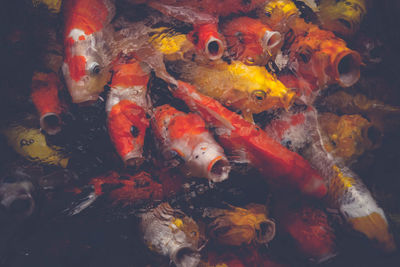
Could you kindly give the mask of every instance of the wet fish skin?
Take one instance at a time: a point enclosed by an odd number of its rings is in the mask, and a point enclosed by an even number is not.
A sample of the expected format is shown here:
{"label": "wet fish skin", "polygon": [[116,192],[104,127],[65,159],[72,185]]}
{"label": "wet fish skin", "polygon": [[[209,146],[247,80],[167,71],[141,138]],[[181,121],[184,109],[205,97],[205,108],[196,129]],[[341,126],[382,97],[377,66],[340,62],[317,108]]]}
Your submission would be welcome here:
{"label": "wet fish skin", "polygon": [[206,128],[203,120],[199,115],[191,113],[187,114],[183,113],[168,105],[164,105],[156,108],[152,121],[152,128],[161,145],[163,153],[170,160],[174,160],[177,156],[184,160],[183,169],[188,176],[204,177],[215,182],[220,182],[228,178],[230,170],[229,162],[224,154],[224,151],[213,138]]}
{"label": "wet fish skin", "polygon": [[234,60],[239,60],[246,64],[251,65],[265,66],[270,59],[274,57],[280,48],[282,37],[280,33],[271,29],[268,25],[264,24],[259,20],[243,16],[234,19],[228,22],[224,23],[222,27],[223,33],[226,38],[230,54]]}
{"label": "wet fish skin", "polygon": [[40,127],[47,133],[51,135],[57,134],[61,129],[61,114],[65,108],[65,106],[61,101],[58,94],[62,86],[61,82],[58,77],[57,74],[52,72],[48,73],[39,72],[35,72],[32,78],[32,85],[31,98],[39,114],[40,118]]}
{"label": "wet fish skin", "polygon": [[104,90],[104,86],[109,80],[111,75],[109,71],[111,59],[111,50],[109,46],[111,42],[113,34],[112,30],[109,24],[115,13],[115,8],[113,0],[73,0],[65,2],[64,9],[64,62],[62,68],[65,80],[70,94],[74,103],[79,103],[92,102],[97,100],[99,94]]}
{"label": "wet fish skin", "polygon": [[[386,252],[393,252],[396,248],[392,233],[390,232],[389,225],[383,210],[378,205],[365,185],[357,175],[343,164],[340,160],[334,157],[325,150],[318,123],[317,114],[315,109],[309,107],[306,111],[296,114],[285,113],[281,117],[273,121],[266,127],[266,131],[276,140],[283,143],[290,143],[290,149],[300,152],[322,176],[328,185],[328,191],[325,200],[329,207],[339,212],[347,223],[352,229],[365,235],[374,244],[380,249]],[[296,117],[301,119],[294,119]]]}
{"label": "wet fish skin", "polygon": [[140,215],[139,216],[141,220],[139,227],[143,235],[143,240],[150,250],[154,251],[162,255],[169,257],[174,264],[178,267],[191,267],[197,266],[200,261],[200,255],[198,251],[199,241],[199,230],[198,226],[194,220],[178,210],[174,210],[168,203],[163,203],[151,210]]}
{"label": "wet fish skin", "polygon": [[195,87],[180,81],[178,87],[170,87],[174,96],[184,101],[193,112],[197,112],[209,125],[215,128],[219,143],[223,146],[228,153],[234,154],[240,152],[244,154],[245,160],[258,169],[270,184],[305,195],[318,198],[325,196],[327,189],[322,177],[309,165],[307,161],[297,154],[288,150],[271,138],[268,134],[252,123],[246,121],[239,115],[225,108],[217,101],[200,93],[195,88]]}
{"label": "wet fish skin", "polygon": [[146,130],[149,126],[149,121],[146,116],[149,110],[149,103],[147,93],[147,84],[149,80],[149,69],[145,66],[135,59],[131,59],[127,62],[116,64],[113,68],[114,72],[106,105],[106,110],[108,114],[108,118],[107,123],[110,137],[118,153],[126,165],[138,168],[144,161],[143,148]]}

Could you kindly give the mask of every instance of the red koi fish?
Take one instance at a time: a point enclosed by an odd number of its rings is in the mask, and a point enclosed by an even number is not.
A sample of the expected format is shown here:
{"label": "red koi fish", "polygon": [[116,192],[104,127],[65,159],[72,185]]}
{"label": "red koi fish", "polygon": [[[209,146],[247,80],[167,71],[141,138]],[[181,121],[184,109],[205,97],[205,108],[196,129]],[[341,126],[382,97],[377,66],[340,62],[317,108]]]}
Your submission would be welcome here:
{"label": "red koi fish", "polygon": [[264,24],[258,20],[247,17],[241,17],[234,19],[223,25],[223,34],[225,35],[229,49],[229,52],[233,59],[238,60],[250,65],[266,65],[271,56],[275,55],[282,38],[280,33],[272,30],[269,26]]}
{"label": "red koi fish", "polygon": [[126,63],[118,64],[113,68],[114,74],[112,79],[111,88],[106,105],[106,110],[108,114],[108,126],[110,137],[115,146],[118,153],[126,165],[138,167],[144,162],[143,149],[145,134],[149,124],[146,114],[149,107],[147,99],[147,85],[149,78],[149,74],[150,70],[148,69],[138,61],[131,59]]}
{"label": "red koi fish", "polygon": [[35,72],[32,78],[32,85],[31,98],[39,114],[40,118],[40,127],[46,132],[51,135],[58,133],[61,129],[61,115],[63,108],[60,100],[58,94],[59,90],[61,86],[61,83],[58,77],[55,73],[49,73]]}
{"label": "red koi fish", "polygon": [[310,166],[308,162],[299,155],[286,149],[280,144],[268,136],[266,132],[262,130],[254,124],[245,120],[239,115],[229,110],[223,106],[217,101],[201,94],[192,86],[186,83],[180,81],[177,87],[171,89],[174,96],[185,101],[191,110],[200,114],[207,123],[215,128],[219,138],[219,143],[228,151],[232,153],[243,152],[247,160],[261,172],[270,183],[288,188],[295,189],[303,194],[319,198],[323,197],[327,191],[326,186],[321,176]]}
{"label": "red koi fish", "polygon": [[309,107],[306,111],[295,114],[287,113],[274,120],[267,126],[266,130],[270,136],[279,142],[287,144],[291,150],[298,151],[302,151],[302,155],[308,160],[312,166],[320,172],[328,185],[328,189],[327,196],[325,200],[328,207],[333,210],[337,211],[352,229],[366,236],[372,243],[385,252],[391,252],[396,249],[396,245],[383,209],[377,203],[368,189],[359,177],[352,171],[346,167],[336,158],[329,154],[324,147],[324,140],[321,136],[317,116],[317,111]]}
{"label": "red koi fish", "polygon": [[228,178],[230,170],[229,162],[226,158],[222,149],[213,138],[206,128],[205,123],[199,115],[191,113],[187,114],[183,113],[168,105],[164,105],[157,108],[152,119],[152,127],[156,136],[161,142],[164,149],[163,154],[169,159],[173,159],[174,156],[178,156],[185,161],[184,170],[188,175],[207,178],[215,182],[220,182]]}
{"label": "red koi fish", "polygon": [[[162,186],[154,181],[148,173],[142,172],[135,175],[121,175],[115,172],[112,172],[106,175],[94,178],[89,183],[94,186],[94,192],[97,197],[107,193],[111,199],[114,205],[115,204],[119,203],[123,205],[130,205],[134,204],[139,201],[144,200],[161,200],[163,196]],[[109,191],[105,191],[103,185],[119,185],[119,187],[115,187]]]}
{"label": "red koi fish", "polygon": [[92,102],[97,100],[98,96],[103,90],[104,85],[109,81],[110,76],[109,69],[111,53],[108,45],[112,37],[112,32],[111,27],[107,27],[114,16],[115,12],[115,8],[112,0],[71,0],[65,2],[64,18],[65,22],[64,35],[64,44],[65,48],[64,57],[64,63],[62,68],[68,89],[74,103]]}
{"label": "red koi fish", "polygon": [[226,45],[223,36],[218,32],[218,28],[216,24],[200,24],[194,26],[194,30],[188,35],[188,39],[193,43],[198,50],[202,51],[207,58],[211,60],[216,60],[221,58],[225,50]]}
{"label": "red koi fish", "polygon": [[289,60],[290,68],[295,72],[297,76],[303,78],[317,88],[322,89],[331,84],[338,84],[343,87],[347,87],[351,86],[357,82],[360,76],[360,72],[361,58],[358,52],[352,50],[347,47],[345,41],[335,36],[332,32],[321,30],[317,27],[310,27],[307,33],[304,35],[297,36],[290,48]]}
{"label": "red koi fish", "polygon": [[279,209],[283,212],[277,216],[278,225],[280,226],[282,231],[287,233],[293,240],[298,251],[304,256],[312,261],[321,262],[328,260],[336,255],[335,236],[333,228],[329,224],[327,214],[322,210],[316,207],[302,204],[300,207],[282,207]]}

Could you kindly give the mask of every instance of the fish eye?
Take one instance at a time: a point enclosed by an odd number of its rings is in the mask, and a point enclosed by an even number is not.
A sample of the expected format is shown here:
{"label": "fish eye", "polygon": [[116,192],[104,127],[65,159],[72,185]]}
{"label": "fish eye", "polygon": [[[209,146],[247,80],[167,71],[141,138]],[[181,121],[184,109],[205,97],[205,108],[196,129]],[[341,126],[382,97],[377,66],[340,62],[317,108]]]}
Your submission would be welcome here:
{"label": "fish eye", "polygon": [[99,74],[101,70],[100,66],[97,62],[93,62],[90,66],[89,69],[90,73],[94,75],[98,75]]}
{"label": "fish eye", "polygon": [[271,17],[271,12],[269,11],[265,11],[264,15],[269,18]]}
{"label": "fish eye", "polygon": [[266,95],[267,94],[263,91],[261,90],[257,90],[253,92],[253,97],[258,101],[263,101],[265,99]]}
{"label": "fish eye", "polygon": [[305,49],[301,51],[298,55],[301,60],[305,63],[308,63],[311,59],[311,51],[309,49]]}

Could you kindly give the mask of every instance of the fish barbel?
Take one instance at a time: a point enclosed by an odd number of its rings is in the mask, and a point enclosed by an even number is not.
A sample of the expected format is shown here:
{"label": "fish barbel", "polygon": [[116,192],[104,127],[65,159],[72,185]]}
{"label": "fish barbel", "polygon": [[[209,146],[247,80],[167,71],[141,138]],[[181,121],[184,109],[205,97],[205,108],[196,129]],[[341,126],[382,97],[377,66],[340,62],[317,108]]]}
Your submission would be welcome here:
{"label": "fish barbel", "polygon": [[74,103],[92,102],[97,100],[98,96],[103,90],[111,75],[109,71],[111,59],[111,53],[109,45],[113,34],[109,24],[115,13],[115,8],[112,0],[72,0],[65,1],[64,10],[65,21],[64,36],[64,63],[62,68],[67,86]]}

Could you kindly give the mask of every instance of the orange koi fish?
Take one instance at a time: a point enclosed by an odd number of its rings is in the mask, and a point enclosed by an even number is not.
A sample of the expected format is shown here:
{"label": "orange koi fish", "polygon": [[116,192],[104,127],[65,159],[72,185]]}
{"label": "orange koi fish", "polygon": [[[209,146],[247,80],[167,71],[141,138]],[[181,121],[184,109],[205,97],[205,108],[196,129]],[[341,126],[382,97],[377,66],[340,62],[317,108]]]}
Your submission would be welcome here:
{"label": "orange koi fish", "polygon": [[230,54],[234,60],[238,60],[250,65],[266,65],[269,59],[276,54],[281,42],[281,35],[278,31],[273,31],[270,27],[262,23],[258,20],[247,17],[241,17],[234,19],[223,25],[223,33],[226,38]]}
{"label": "orange koi fish", "polygon": [[290,189],[295,190],[303,194],[319,198],[323,197],[328,191],[322,178],[309,164],[306,160],[296,153],[290,151],[274,140],[258,127],[254,124],[247,121],[237,114],[229,110],[223,106],[217,101],[211,98],[201,94],[192,86],[186,83],[180,81],[177,87],[170,88],[174,96],[185,101],[191,110],[200,114],[203,119],[211,126],[215,128],[218,136],[219,142],[226,150],[232,153],[236,153],[239,151],[244,155],[246,160],[260,171],[271,184]]}
{"label": "orange koi fish", "polygon": [[384,251],[389,252],[393,251],[396,247],[384,212],[378,205],[367,188],[359,177],[325,150],[324,146],[324,142],[321,136],[317,118],[317,113],[313,108],[308,108],[305,112],[294,114],[288,113],[273,121],[267,126],[266,131],[276,140],[286,144],[294,151],[302,151],[302,155],[309,160],[310,164],[321,173],[328,185],[328,191],[326,201],[328,206],[333,210],[337,210],[352,229],[363,234],[367,237],[378,247]]}
{"label": "orange koi fish", "polygon": [[195,45],[198,50],[202,51],[207,58],[211,60],[217,60],[221,58],[224,52],[226,47],[224,37],[218,32],[218,28],[216,24],[201,24],[194,26],[194,30],[188,35],[188,39]]}
{"label": "orange koi fish", "polygon": [[32,78],[32,85],[31,98],[39,114],[40,118],[40,127],[46,132],[51,135],[58,133],[61,129],[61,115],[63,108],[60,100],[58,94],[59,90],[61,86],[61,83],[58,77],[55,73],[47,73],[35,72]]}
{"label": "orange koi fish", "polygon": [[297,36],[290,48],[289,60],[290,68],[294,71],[296,75],[303,78],[320,89],[322,89],[331,84],[338,84],[343,87],[347,87],[351,86],[357,82],[360,76],[360,72],[361,58],[358,52],[352,50],[347,48],[346,44],[342,39],[338,38],[331,32],[321,30],[317,27],[312,27],[305,36]]}
{"label": "orange koi fish", "polygon": [[110,137],[115,146],[118,153],[126,165],[138,167],[144,162],[143,151],[144,139],[149,122],[146,116],[149,106],[147,96],[147,86],[150,70],[134,58],[125,63],[118,64],[113,67],[114,73],[111,84],[111,89],[107,99],[106,108],[108,115],[108,126]]}
{"label": "orange koi fish", "polygon": [[183,113],[168,105],[164,105],[157,108],[152,119],[152,127],[157,137],[164,148],[163,154],[169,159],[173,159],[174,156],[180,156],[185,162],[184,168],[187,175],[207,178],[215,182],[220,182],[228,178],[230,170],[229,163],[224,154],[223,150],[213,138],[206,128],[205,123],[199,115],[191,113],[187,114]]}
{"label": "orange koi fish", "polygon": [[336,255],[335,236],[333,228],[329,224],[327,214],[322,210],[311,205],[306,205],[302,203],[300,206],[294,207],[282,207],[278,209],[282,212],[277,216],[278,225],[281,231],[285,232],[291,237],[295,244],[294,244],[297,249],[302,255],[311,260],[319,263],[328,260]]}
{"label": "orange koi fish", "polygon": [[108,26],[115,13],[115,8],[112,0],[71,0],[65,2],[64,9],[65,22],[64,35],[64,62],[62,68],[68,89],[74,103],[92,102],[97,100],[98,96],[103,90],[104,85],[109,81],[110,76],[109,67],[111,60],[109,45],[112,35],[111,27]]}

